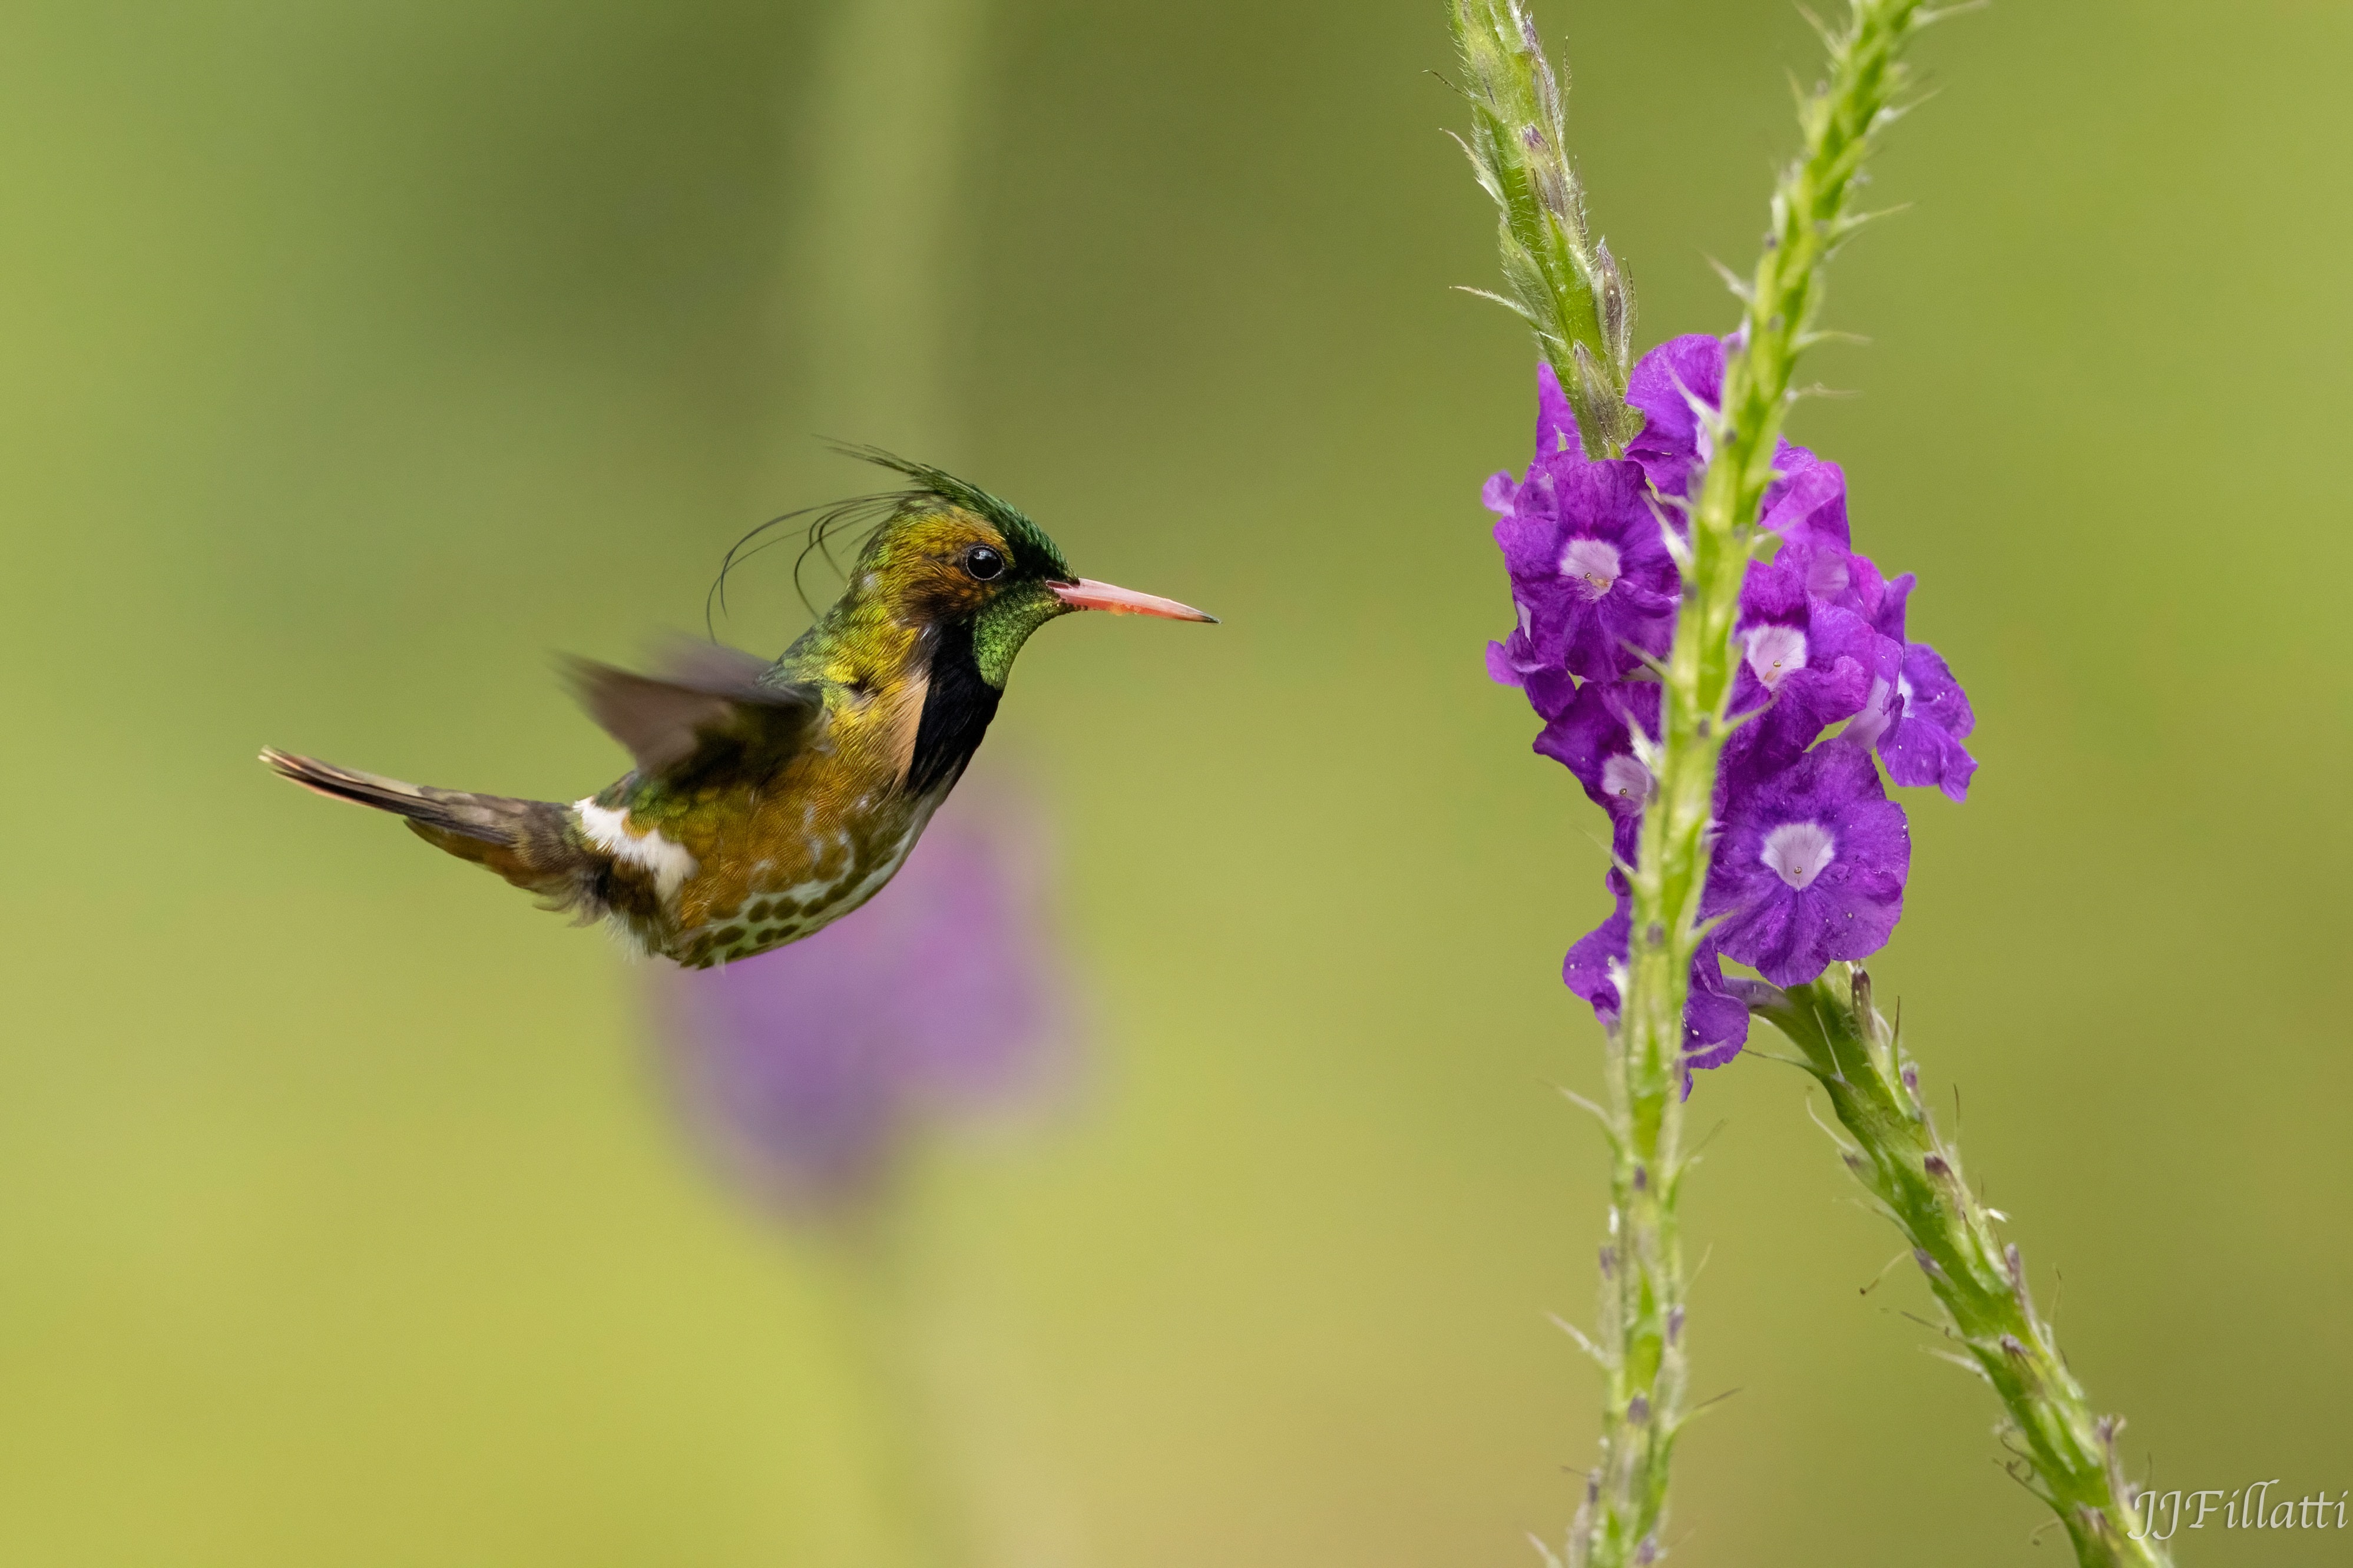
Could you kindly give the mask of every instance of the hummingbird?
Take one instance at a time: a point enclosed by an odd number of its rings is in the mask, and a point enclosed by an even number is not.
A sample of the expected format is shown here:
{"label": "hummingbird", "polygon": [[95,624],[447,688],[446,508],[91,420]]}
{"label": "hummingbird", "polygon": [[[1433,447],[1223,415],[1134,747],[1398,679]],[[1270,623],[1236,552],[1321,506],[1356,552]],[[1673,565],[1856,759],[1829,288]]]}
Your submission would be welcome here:
{"label": "hummingbird", "polygon": [[870,447],[852,453],[905,477],[909,487],[829,509],[809,532],[819,547],[830,523],[877,516],[839,600],[774,662],[712,642],[674,649],[658,674],[640,674],[583,659],[566,660],[566,674],[587,713],[629,752],[634,767],[601,791],[566,804],[421,786],[266,748],[259,759],[282,776],[322,795],[396,814],[427,842],[493,872],[585,925],[607,921],[644,952],[704,969],[803,939],[864,904],[891,879],[968,765],[997,710],[1014,660],[1030,635],[1048,621],[1081,609],[1210,623],[1216,618],[1176,601],[1075,576],[1051,538],[1018,508],[943,470]]}

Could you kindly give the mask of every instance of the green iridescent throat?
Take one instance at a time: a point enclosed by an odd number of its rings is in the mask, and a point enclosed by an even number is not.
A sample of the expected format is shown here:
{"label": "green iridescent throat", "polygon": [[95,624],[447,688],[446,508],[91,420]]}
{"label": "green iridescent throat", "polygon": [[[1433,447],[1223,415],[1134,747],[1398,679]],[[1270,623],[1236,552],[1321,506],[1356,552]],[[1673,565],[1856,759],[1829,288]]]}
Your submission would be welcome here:
{"label": "green iridescent throat", "polygon": [[992,688],[1002,690],[1008,681],[1014,660],[1031,634],[1047,622],[1073,609],[1043,583],[1026,583],[1006,590],[977,616],[973,627],[974,657],[982,679]]}

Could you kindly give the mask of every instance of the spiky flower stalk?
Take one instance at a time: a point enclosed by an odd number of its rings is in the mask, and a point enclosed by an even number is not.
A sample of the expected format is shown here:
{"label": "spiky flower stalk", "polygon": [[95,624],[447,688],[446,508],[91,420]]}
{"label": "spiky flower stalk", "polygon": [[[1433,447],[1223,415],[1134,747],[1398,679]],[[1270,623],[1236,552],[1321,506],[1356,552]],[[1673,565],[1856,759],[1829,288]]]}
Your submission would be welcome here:
{"label": "spiky flower stalk", "polygon": [[[1499,246],[1508,296],[1483,293],[1527,320],[1571,404],[1587,458],[1618,458],[1641,428],[1641,416],[1623,401],[1632,361],[1633,296],[1607,245],[1591,239],[1581,184],[1568,158],[1561,85],[1520,0],[1453,0],[1454,30],[1473,113],[1471,139],[1463,144],[1481,184],[1500,209]],[[1604,1121],[1612,1146],[1611,1197],[1596,1337],[1582,1342],[1606,1373],[1599,1463],[1592,1472],[1567,1547],[1571,1568],[1651,1563],[1661,1554],[1670,1453],[1683,1399],[1683,1272],[1673,1205],[1681,1110],[1673,1056],[1644,1065],[1630,1048],[1638,1032],[1613,1031],[1606,1058]],[[1669,1010],[1680,1016],[1683,981],[1678,976]]]}
{"label": "spiky flower stalk", "polygon": [[[1813,341],[1825,262],[1862,219],[1850,206],[1873,135],[1896,116],[1905,80],[1899,48],[1930,16],[1919,0],[1854,0],[1846,27],[1826,35],[1831,75],[1799,107],[1804,149],[1776,186],[1766,250],[1751,279],[1736,284],[1746,309],[1743,339],[1726,361],[1720,409],[1706,423],[1709,458],[1683,531],[1666,530],[1681,578],[1680,605],[1662,679],[1662,733],[1640,753],[1654,782],[1640,826],[1623,1008],[1605,1060],[1613,1182],[1598,1342],[1590,1346],[1608,1374],[1599,1462],[1567,1542],[1571,1568],[1648,1564],[1662,1555],[1671,1448],[1685,1417],[1684,1287],[1675,1203],[1686,1165],[1680,1147],[1684,1013],[1707,872],[1715,786],[1736,657],[1731,635],[1799,354]],[[1500,213],[1507,305],[1530,321],[1573,405],[1588,458],[1616,457],[1641,428],[1622,399],[1630,365],[1631,300],[1614,258],[1590,237],[1581,188],[1567,156],[1561,89],[1517,0],[1454,0],[1453,16],[1475,117],[1466,152]]]}
{"label": "spiky flower stalk", "polygon": [[1721,402],[1708,432],[1713,447],[1677,557],[1684,585],[1664,677],[1667,695],[1656,764],[1657,795],[1644,814],[1634,894],[1633,999],[1626,1018],[1648,1081],[1671,1082],[1683,1012],[1684,978],[1699,939],[1695,921],[1709,864],[1707,838],[1728,698],[1739,660],[1732,637],[1745,571],[1760,541],[1757,521],[1788,407],[1796,360],[1814,342],[1827,262],[1841,242],[1867,219],[1851,207],[1861,169],[1877,132],[1897,117],[1906,73],[1898,54],[1905,40],[1936,16],[1917,0],[1854,0],[1846,27],[1826,33],[1831,76],[1799,105],[1805,148],[1774,191],[1765,249],[1750,279],[1734,283],[1744,304],[1743,340],[1726,358]]}
{"label": "spiky flower stalk", "polygon": [[1996,1237],[1992,1214],[1967,1186],[1957,1149],[1939,1134],[1919,1092],[1918,1068],[1873,1003],[1870,979],[1862,966],[1835,965],[1819,980],[1784,993],[1758,984],[1753,1008],[1798,1046],[1855,1144],[1841,1147],[1844,1162],[1905,1237],[1948,1319],[1945,1332],[1961,1349],[1947,1357],[1987,1380],[2007,1413],[2000,1435],[2012,1456],[2007,1468],[2052,1507],[2085,1568],[2161,1568],[2169,1559],[2136,1513],[2137,1493],[2118,1460],[2119,1416],[2095,1416],[2031,1297],[2020,1249]]}
{"label": "spiky flower stalk", "polygon": [[1454,33],[1473,113],[1471,138],[1462,144],[1481,184],[1500,209],[1500,252],[1508,296],[1473,289],[1528,320],[1573,406],[1588,458],[1617,458],[1641,427],[1641,416],[1623,403],[1632,356],[1633,298],[1609,245],[1591,237],[1581,184],[1567,154],[1563,87],[1520,0],[1452,0]]}

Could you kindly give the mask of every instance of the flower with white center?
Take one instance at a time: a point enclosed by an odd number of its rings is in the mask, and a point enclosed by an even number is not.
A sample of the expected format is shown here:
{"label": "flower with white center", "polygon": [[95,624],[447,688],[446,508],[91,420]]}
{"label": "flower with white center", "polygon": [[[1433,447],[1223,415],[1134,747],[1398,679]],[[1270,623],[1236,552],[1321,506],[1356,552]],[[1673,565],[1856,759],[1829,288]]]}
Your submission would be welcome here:
{"label": "flower with white center", "polygon": [[1778,774],[1736,778],[1725,799],[1722,827],[1702,905],[1702,918],[1722,917],[1714,935],[1724,955],[1751,964],[1776,985],[1793,986],[1814,979],[1831,961],[1862,959],[1883,945],[1899,918],[1909,862],[1908,827],[1902,809],[1886,799],[1870,754],[1858,747],[1833,742],[1815,747]]}
{"label": "flower with white center", "polygon": [[1490,672],[1524,687],[1530,674],[1549,670],[1585,679],[1609,679],[1638,668],[1644,655],[1662,656],[1670,641],[1679,580],[1648,495],[1641,466],[1627,459],[1588,460],[1575,438],[1574,419],[1549,365],[1539,367],[1538,449],[1523,479],[1503,472],[1489,480],[1482,498],[1500,516],[1493,533],[1504,554],[1521,625],[1489,658]]}
{"label": "flower with white center", "polygon": [[1777,689],[1785,675],[1808,667],[1807,637],[1801,626],[1767,625],[1751,629],[1745,637],[1746,666],[1768,691]]}
{"label": "flower with white center", "polygon": [[1573,538],[1564,551],[1559,566],[1564,576],[1573,579],[1590,599],[1597,600],[1609,593],[1621,573],[1620,553],[1613,545],[1599,538]]}
{"label": "flower with white center", "polygon": [[[1809,583],[1816,563],[1796,548],[1786,548],[1770,562],[1752,563],[1744,578],[1735,631],[1743,653],[1730,707],[1735,714],[1748,712],[1768,702],[1791,675],[1811,668],[1828,668],[1848,659],[1870,675],[1893,682],[1899,672],[1901,645],[1879,633],[1862,614],[1814,595]],[[1821,715],[1825,722],[1847,717],[1857,710],[1851,706],[1841,712]],[[1853,698],[1859,707],[1865,693],[1858,689]]]}
{"label": "flower with white center", "polygon": [[1777,826],[1766,835],[1758,858],[1794,890],[1804,891],[1831,862],[1835,853],[1835,840],[1829,829],[1815,822],[1795,822]]}
{"label": "flower with white center", "polygon": [[1600,772],[1603,793],[1612,800],[1623,802],[1638,811],[1648,796],[1652,781],[1651,772],[1630,753],[1620,752],[1607,757],[1603,762]]}

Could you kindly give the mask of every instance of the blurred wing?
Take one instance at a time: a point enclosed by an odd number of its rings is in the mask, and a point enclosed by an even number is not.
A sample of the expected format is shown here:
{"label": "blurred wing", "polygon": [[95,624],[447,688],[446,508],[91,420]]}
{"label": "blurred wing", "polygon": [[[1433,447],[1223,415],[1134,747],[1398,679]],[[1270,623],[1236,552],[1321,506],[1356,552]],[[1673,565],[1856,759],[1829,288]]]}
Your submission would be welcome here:
{"label": "blurred wing", "polygon": [[798,749],[823,707],[822,693],[813,686],[769,681],[770,664],[752,655],[713,644],[690,644],[670,654],[663,676],[643,675],[577,658],[565,661],[567,678],[589,715],[629,751],[640,773],[693,773],[723,762],[758,760],[775,766]]}

